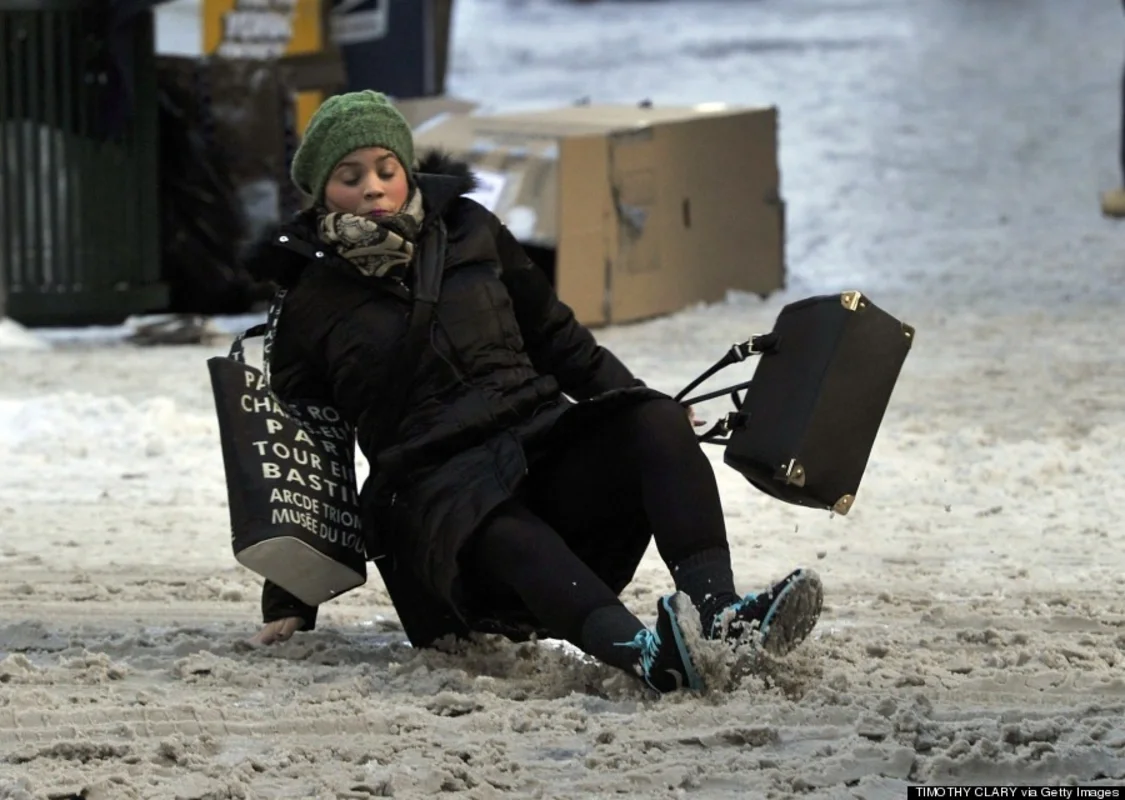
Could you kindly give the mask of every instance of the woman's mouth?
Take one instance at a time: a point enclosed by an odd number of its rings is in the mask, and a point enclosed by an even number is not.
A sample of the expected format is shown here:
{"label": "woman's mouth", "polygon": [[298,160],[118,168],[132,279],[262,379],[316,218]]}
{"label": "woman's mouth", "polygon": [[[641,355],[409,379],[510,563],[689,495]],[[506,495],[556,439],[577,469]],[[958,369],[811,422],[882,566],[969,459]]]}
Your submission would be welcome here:
{"label": "woman's mouth", "polygon": [[388,212],[384,210],[376,209],[364,215],[370,218],[374,219],[386,216]]}

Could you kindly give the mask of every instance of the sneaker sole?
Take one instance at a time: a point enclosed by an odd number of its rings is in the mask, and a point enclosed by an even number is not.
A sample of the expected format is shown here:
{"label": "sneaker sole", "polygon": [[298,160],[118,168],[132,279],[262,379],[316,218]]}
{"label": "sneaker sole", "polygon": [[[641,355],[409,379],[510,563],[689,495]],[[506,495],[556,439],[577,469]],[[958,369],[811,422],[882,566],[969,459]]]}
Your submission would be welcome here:
{"label": "sneaker sole", "polygon": [[684,595],[677,594],[663,597],[661,601],[669,616],[677,648],[685,667],[687,688],[696,692],[701,692],[704,688],[704,682],[697,669],[682,632],[679,620],[682,607],[684,613],[688,613],[692,607],[689,599]]}
{"label": "sneaker sole", "polygon": [[819,620],[823,604],[823,587],[818,575],[814,571],[806,570],[784,587],[771,607],[760,627],[762,634],[762,648],[774,656],[782,656],[789,653],[809,636]]}

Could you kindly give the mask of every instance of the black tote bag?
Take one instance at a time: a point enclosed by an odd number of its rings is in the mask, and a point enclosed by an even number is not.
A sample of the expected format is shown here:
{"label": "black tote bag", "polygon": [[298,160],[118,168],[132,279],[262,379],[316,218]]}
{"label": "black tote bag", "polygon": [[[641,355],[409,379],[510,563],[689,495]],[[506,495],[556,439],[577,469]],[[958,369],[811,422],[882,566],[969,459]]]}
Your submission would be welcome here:
{"label": "black tote bag", "polygon": [[[374,531],[363,531],[360,497],[355,474],[355,430],[333,406],[321,403],[284,402],[269,389],[270,353],[286,293],[281,289],[271,303],[266,323],[248,329],[233,342],[227,357],[212,357],[208,362],[219,425],[228,494],[233,552],[239,563],[313,607],[366,583],[366,562],[384,557],[384,552],[367,554],[366,541],[379,539]],[[399,351],[394,375],[409,375],[427,341],[441,285],[446,242],[445,226],[439,223],[421,243],[413,306],[404,346]],[[245,363],[244,340],[263,335],[263,371]],[[398,396],[391,401],[390,419],[399,420],[404,411],[410,381],[397,381]]]}
{"label": "black tote bag", "polygon": [[[308,605],[316,606],[366,583],[366,557],[355,469],[355,431],[331,405],[281,401],[269,387],[269,354],[286,292],[280,290],[271,304],[267,323],[249,329],[235,340],[227,357],[212,357],[208,363],[217,414],[228,493],[233,551],[237,562],[274,583]],[[264,334],[262,371],[245,362],[244,339]]]}

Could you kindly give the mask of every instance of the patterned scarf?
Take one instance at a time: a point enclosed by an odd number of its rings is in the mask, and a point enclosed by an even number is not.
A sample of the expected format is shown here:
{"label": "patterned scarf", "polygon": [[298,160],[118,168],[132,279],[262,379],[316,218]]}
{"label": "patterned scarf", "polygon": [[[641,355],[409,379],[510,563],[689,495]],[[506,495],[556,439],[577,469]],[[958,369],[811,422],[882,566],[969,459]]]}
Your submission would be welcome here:
{"label": "patterned scarf", "polygon": [[423,200],[420,192],[415,186],[402,210],[396,214],[375,220],[346,213],[326,212],[319,215],[318,230],[320,238],[335,249],[338,254],[352,263],[359,272],[367,276],[383,277],[410,264],[423,217]]}

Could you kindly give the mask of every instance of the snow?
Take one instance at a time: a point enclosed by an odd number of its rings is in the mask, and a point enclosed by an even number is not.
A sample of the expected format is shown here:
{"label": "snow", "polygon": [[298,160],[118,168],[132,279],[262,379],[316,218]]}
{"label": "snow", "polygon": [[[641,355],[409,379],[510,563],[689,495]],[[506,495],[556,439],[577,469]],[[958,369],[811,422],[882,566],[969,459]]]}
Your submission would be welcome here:
{"label": "snow", "polygon": [[49,347],[43,337],[27,330],[25,327],[8,318],[0,317],[0,350],[45,350]]}
{"label": "snow", "polygon": [[[814,565],[825,581],[827,609],[813,640],[784,660],[741,663],[706,697],[649,700],[628,680],[561,647],[484,643],[459,656],[408,648],[378,578],[323,608],[319,631],[261,651],[244,643],[258,624],[258,583],[230,554],[224,478],[206,363],[257,317],[215,321],[228,337],[209,345],[139,348],[124,343],[131,327],[35,333],[50,349],[0,349],[0,785],[0,797],[126,798],[452,796],[463,797],[903,797],[906,783],[1108,783],[1125,779],[1125,604],[1118,586],[1125,567],[1125,369],[1119,331],[1125,294],[1120,227],[1097,216],[1097,190],[1114,182],[1121,12],[1113,3],[913,4],[898,0],[614,3],[460,1],[451,93],[506,106],[559,104],[587,94],[614,101],[775,103],[781,105],[784,191],[789,206],[790,288],[766,300],[739,294],[654,321],[597,331],[598,338],[655,387],[674,393],[740,339],[767,330],[786,301],[854,287],[917,328],[917,338],[888,411],[854,509],[844,518],[783,505],[756,492],[708,449],[723,495],[738,582],[753,590],[799,563]],[[647,619],[670,581],[653,549],[623,599]],[[727,409],[717,400],[699,410],[707,419]],[[740,378],[735,368],[703,388]]]}

